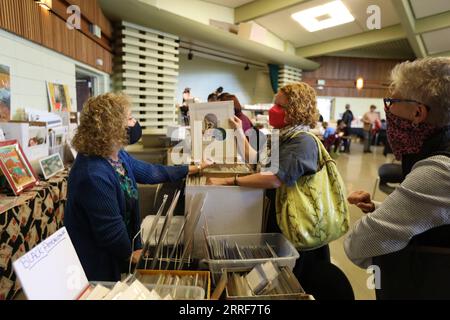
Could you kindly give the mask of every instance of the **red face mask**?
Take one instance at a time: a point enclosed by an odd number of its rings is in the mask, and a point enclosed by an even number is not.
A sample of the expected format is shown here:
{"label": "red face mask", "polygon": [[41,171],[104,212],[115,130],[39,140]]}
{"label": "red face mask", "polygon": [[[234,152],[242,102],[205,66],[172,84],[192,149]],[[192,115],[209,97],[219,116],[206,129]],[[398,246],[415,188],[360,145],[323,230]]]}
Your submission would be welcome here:
{"label": "red face mask", "polygon": [[269,111],[269,124],[276,129],[281,129],[287,126],[287,124],[285,121],[286,113],[284,109],[280,106],[275,104]]}

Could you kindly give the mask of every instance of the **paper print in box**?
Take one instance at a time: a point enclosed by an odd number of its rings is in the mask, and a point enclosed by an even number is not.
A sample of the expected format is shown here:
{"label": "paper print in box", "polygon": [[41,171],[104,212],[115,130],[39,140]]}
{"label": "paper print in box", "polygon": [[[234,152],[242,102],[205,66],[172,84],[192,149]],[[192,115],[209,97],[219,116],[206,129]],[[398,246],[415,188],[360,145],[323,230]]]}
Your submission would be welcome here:
{"label": "paper print in box", "polygon": [[1,169],[15,195],[18,195],[25,190],[33,187],[38,184],[38,180],[28,160],[24,154],[22,149],[15,139],[8,141],[0,142],[0,165]]}
{"label": "paper print in box", "polygon": [[[234,148],[228,149],[229,145],[234,146],[234,135],[227,135],[227,130],[231,129],[230,124],[230,118],[234,117],[234,106],[232,101],[226,101],[224,102],[198,103],[190,105],[190,115],[192,148],[194,161],[199,161],[202,159],[209,158],[217,163],[226,163],[234,161]],[[199,141],[203,142],[200,145]]]}

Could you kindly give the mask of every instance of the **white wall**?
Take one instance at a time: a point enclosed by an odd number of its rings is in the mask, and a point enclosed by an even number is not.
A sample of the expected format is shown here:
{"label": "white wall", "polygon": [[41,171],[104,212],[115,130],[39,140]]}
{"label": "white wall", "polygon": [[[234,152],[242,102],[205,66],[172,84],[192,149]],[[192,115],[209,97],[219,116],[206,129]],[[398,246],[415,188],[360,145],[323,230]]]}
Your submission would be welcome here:
{"label": "white wall", "polygon": [[345,111],[345,105],[350,104],[352,112],[356,118],[362,117],[366,112],[370,110],[370,105],[378,106],[376,112],[380,112],[381,119],[386,119],[383,100],[380,98],[352,98],[336,97],[335,100],[335,120],[340,119],[340,114],[343,114]]}
{"label": "white wall", "polygon": [[[18,108],[27,108],[44,111],[49,111],[49,106],[46,81],[65,84],[68,85],[72,104],[72,109],[76,111],[76,85],[75,72],[77,64],[88,70],[93,70],[93,69],[55,52],[0,29],[0,64],[6,65],[10,67],[11,84],[11,115],[13,116]],[[105,79],[107,83],[102,82],[105,87],[109,88],[109,76],[105,73],[97,72]]]}
{"label": "white wall", "polygon": [[264,103],[268,103],[272,102],[273,96],[268,73],[264,70],[251,67],[248,71],[244,71],[244,66],[206,59],[194,55],[194,60],[188,60],[186,54],[180,54],[180,60],[179,79],[176,99],[179,104],[182,99],[182,91],[187,87],[191,88],[192,95],[199,98],[203,101],[206,101],[209,94],[215,91],[218,87],[222,86],[225,91],[236,95],[242,104]]}

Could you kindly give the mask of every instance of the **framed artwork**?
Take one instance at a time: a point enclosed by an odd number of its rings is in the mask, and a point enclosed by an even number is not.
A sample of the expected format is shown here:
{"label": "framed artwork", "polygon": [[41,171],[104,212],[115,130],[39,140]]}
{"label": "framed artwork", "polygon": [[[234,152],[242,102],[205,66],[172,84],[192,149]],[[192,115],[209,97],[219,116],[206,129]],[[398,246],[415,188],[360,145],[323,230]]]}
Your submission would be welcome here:
{"label": "framed artwork", "polygon": [[56,153],[52,155],[43,159],[39,160],[39,163],[46,181],[47,180],[55,175],[60,172],[64,171],[64,166],[63,162],[59,153]]}
{"label": "framed artwork", "polygon": [[11,117],[11,97],[10,76],[10,68],[4,65],[0,65],[0,121],[9,121]]}
{"label": "framed artwork", "polygon": [[50,105],[50,112],[58,111],[69,112],[71,111],[71,102],[68,85],[59,84],[55,83],[47,82],[47,86]]}
{"label": "framed artwork", "polygon": [[39,146],[47,143],[47,136],[48,132],[46,127],[30,126],[29,129],[29,134],[28,147],[30,148],[35,146]]}
{"label": "framed artwork", "polygon": [[230,129],[229,119],[234,116],[234,105],[232,101],[226,101],[224,102],[198,103],[190,105],[190,121],[192,127],[197,121],[197,123],[201,122],[202,126],[202,131],[204,134],[206,130],[215,129],[223,130]]}
{"label": "framed artwork", "polygon": [[[227,150],[227,143],[234,139],[234,136],[227,137],[227,130],[231,129],[229,119],[235,116],[233,101],[220,102],[200,103],[190,105],[190,124],[191,128],[193,157],[194,161],[199,161],[207,158],[212,160],[217,163],[227,163],[234,160],[234,150]],[[197,136],[201,133],[201,137]],[[198,141],[202,141],[201,145]]]}
{"label": "framed artwork", "polygon": [[2,172],[9,184],[15,195],[19,195],[23,191],[29,188],[31,188],[37,185],[39,181],[34,172],[19,143],[15,140],[0,142],[0,167]]}

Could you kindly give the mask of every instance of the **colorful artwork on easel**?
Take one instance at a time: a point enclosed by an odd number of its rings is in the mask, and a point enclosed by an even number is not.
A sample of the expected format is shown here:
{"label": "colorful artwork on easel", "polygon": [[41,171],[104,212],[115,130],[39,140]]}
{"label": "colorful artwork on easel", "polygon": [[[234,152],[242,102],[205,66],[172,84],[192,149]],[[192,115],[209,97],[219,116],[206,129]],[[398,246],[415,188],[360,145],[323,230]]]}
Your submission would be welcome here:
{"label": "colorful artwork on easel", "polygon": [[16,195],[28,188],[37,184],[37,179],[19,144],[15,141],[8,141],[4,142],[0,142],[0,167],[3,174],[6,178],[10,186]]}
{"label": "colorful artwork on easel", "polygon": [[0,65],[0,121],[4,122],[10,120],[11,114],[11,98],[10,75],[10,68],[4,65]]}

